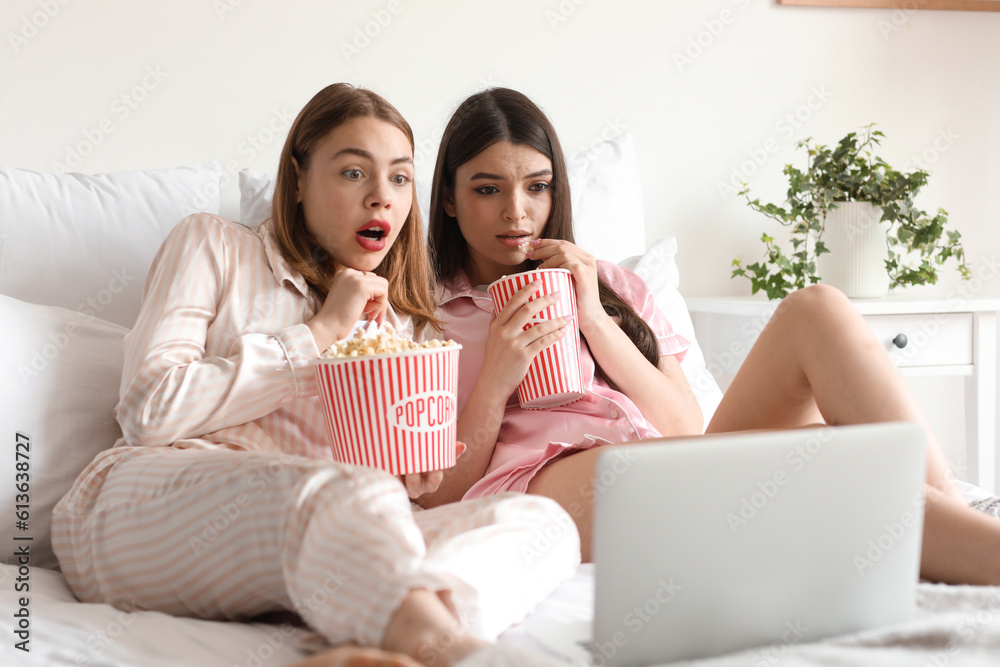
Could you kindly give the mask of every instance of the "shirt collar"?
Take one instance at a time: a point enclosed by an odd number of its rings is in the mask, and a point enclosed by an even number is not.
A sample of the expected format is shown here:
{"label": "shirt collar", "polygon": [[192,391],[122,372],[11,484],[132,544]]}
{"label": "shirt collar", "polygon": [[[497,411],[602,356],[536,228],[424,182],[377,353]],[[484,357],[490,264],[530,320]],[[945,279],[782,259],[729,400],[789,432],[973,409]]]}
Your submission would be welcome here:
{"label": "shirt collar", "polygon": [[474,290],[466,273],[462,269],[458,269],[454,276],[449,279],[440,282],[437,287],[437,304],[442,306],[458,298],[472,298],[478,307],[489,312],[493,312],[493,305],[492,300],[486,293]]}
{"label": "shirt collar", "polygon": [[257,232],[264,244],[266,257],[276,281],[280,284],[289,285],[295,289],[304,297],[308,298],[310,294],[310,289],[304,277],[290,266],[278,246],[271,229],[272,220],[268,219],[259,226]]}

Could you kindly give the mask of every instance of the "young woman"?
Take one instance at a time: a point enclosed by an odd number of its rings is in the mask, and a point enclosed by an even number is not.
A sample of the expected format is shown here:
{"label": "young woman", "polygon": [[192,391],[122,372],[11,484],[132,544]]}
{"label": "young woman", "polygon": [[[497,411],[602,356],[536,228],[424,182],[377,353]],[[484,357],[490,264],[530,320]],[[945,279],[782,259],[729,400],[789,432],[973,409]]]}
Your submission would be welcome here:
{"label": "young woman", "polygon": [[[568,183],[563,155],[554,130],[540,109],[520,93],[494,88],[470,97],[457,109],[443,135],[432,188],[430,240],[439,286],[439,312],[447,335],[464,345],[460,370],[458,436],[469,448],[425,506],[516,490],[555,498],[573,515],[581,534],[584,558],[589,560],[594,467],[599,445],[659,436],[690,436],[703,432],[702,415],[678,363],[688,343],[672,332],[640,278],[616,266],[597,260],[573,243]],[[711,433],[756,429],[784,429],[819,423],[844,424],[890,421],[926,422],[908,387],[849,300],[832,287],[818,285],[797,291],[782,302],[733,381],[706,430]],[[484,287],[502,276],[536,267],[570,269],[575,280],[587,397],[571,405],[540,411],[521,411],[513,394],[536,353],[565,334],[568,321],[556,320],[522,329],[535,313],[553,303],[549,296],[527,302],[534,290],[528,285],[496,315]],[[947,466],[936,439],[929,437],[922,574],[926,579],[1000,585],[1000,522],[968,507],[951,484]]]}
{"label": "young woman", "polygon": [[[66,579],[78,599],[213,619],[247,618],[272,610],[293,610],[337,648],[313,657],[307,664],[454,664],[471,655],[486,665],[500,649],[477,636],[514,621],[574,571],[579,547],[572,523],[555,503],[498,497],[469,506],[414,512],[410,500],[438,486],[441,472],[396,478],[382,471],[332,463],[311,362],[364,318],[389,321],[401,332],[418,335],[437,324],[422,225],[414,201],[412,130],[396,109],[372,92],[337,83],[322,90],[302,110],[292,126],[280,158],[271,218],[256,231],[204,213],[183,220],[165,241],[151,268],[141,313],[127,340],[118,416],[124,437],[96,458],[54,510],[53,543]],[[554,526],[561,528],[555,547],[531,564],[508,556]]]}

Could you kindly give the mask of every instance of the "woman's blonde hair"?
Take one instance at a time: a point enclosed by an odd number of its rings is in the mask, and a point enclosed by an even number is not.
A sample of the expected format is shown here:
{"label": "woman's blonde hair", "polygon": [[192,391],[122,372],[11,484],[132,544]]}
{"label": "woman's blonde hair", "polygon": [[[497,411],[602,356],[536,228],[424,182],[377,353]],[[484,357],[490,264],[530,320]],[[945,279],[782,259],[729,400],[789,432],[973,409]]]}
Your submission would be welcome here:
{"label": "woman's blonde hair", "polygon": [[[298,201],[298,169],[307,172],[315,145],[338,126],[351,119],[360,117],[375,118],[395,126],[406,135],[412,150],[415,145],[412,130],[401,114],[383,98],[374,92],[343,83],[328,86],[315,95],[299,113],[292,125],[280,156],[271,213],[273,235],[284,257],[294,269],[301,273],[311,288],[321,299],[326,297],[336,269],[333,259],[325,252],[306,226],[302,207]],[[434,315],[436,305],[433,290],[433,279],[414,185],[411,209],[395,242],[374,272],[389,281],[389,301],[395,311],[440,328],[440,323]]]}

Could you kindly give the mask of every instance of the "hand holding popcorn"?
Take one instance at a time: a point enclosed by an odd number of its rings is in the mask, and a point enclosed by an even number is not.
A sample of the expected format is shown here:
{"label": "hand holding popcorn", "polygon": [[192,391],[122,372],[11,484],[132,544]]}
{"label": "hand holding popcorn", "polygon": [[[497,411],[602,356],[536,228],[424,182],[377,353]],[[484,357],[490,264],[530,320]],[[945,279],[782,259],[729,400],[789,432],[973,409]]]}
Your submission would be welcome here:
{"label": "hand holding popcorn", "polygon": [[334,459],[342,462],[381,468],[395,475],[405,475],[404,482],[411,494],[423,495],[442,481],[432,472],[453,466],[456,458],[456,400],[458,357],[461,346],[453,341],[431,340],[420,343],[401,337],[388,325],[375,332],[371,326],[358,328],[353,335],[330,346],[314,366],[330,434]]}

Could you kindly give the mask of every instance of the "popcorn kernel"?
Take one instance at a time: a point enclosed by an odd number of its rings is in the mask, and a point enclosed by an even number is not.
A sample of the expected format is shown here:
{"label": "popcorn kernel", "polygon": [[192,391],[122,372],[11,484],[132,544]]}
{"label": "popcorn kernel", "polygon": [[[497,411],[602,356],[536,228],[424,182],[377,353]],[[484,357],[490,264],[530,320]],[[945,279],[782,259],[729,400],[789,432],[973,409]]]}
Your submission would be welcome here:
{"label": "popcorn kernel", "polygon": [[363,329],[359,329],[350,337],[337,342],[320,355],[325,358],[352,357],[363,355],[392,354],[412,350],[446,347],[457,345],[453,340],[430,339],[422,343],[418,343],[406,338],[399,336],[391,326],[387,325],[376,336],[368,337]]}

